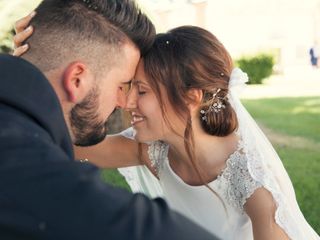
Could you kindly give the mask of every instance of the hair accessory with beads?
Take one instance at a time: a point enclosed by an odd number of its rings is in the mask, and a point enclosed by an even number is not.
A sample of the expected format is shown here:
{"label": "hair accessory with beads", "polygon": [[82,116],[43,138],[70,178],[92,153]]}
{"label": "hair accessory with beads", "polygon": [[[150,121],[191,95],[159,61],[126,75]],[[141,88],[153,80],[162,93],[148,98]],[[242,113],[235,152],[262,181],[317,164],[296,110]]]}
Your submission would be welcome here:
{"label": "hair accessory with beads", "polygon": [[97,10],[99,8],[94,4],[93,4],[91,0],[82,0],[83,2],[83,4],[84,2],[89,9]]}
{"label": "hair accessory with beads", "polygon": [[210,99],[209,100],[210,104],[207,110],[201,109],[200,112],[202,116],[202,120],[207,121],[207,114],[211,112],[217,113],[219,112],[226,107],[223,103],[222,100],[225,99],[218,96],[217,95],[221,90],[219,87],[216,92],[212,94],[212,98]]}

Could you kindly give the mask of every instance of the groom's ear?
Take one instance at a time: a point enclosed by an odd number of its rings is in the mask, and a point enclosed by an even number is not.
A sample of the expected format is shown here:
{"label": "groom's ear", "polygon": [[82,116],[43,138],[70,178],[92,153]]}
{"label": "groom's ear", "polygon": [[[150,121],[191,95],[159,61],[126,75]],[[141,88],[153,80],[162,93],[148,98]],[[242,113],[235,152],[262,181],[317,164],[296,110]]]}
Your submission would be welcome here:
{"label": "groom's ear", "polygon": [[188,106],[190,111],[197,109],[195,110],[197,110],[202,101],[203,96],[203,92],[202,90],[197,88],[193,88],[193,89],[188,90],[187,95],[188,96],[187,103]]}
{"label": "groom's ear", "polygon": [[92,84],[93,77],[89,70],[87,65],[81,62],[73,62],[68,65],[65,69],[63,73],[62,80],[62,84],[66,95],[68,100],[73,103],[77,103],[82,101],[82,100],[87,94]]}

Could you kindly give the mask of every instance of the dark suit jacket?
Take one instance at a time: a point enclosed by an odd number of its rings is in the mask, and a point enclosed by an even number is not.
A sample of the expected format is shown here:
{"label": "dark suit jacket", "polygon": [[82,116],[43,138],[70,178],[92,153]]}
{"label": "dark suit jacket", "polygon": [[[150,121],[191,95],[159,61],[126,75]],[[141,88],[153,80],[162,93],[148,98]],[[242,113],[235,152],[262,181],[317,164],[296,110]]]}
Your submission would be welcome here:
{"label": "dark suit jacket", "polygon": [[0,239],[52,239],[57,240],[66,239],[70,240],[91,239],[180,239],[216,239],[201,228],[180,215],[169,210],[165,201],[161,199],[151,200],[141,194],[133,194],[105,184],[101,181],[98,169],[90,164],[74,161],[72,146],[59,101],[52,87],[42,73],[29,63],[21,59],[6,55],[0,55]]}

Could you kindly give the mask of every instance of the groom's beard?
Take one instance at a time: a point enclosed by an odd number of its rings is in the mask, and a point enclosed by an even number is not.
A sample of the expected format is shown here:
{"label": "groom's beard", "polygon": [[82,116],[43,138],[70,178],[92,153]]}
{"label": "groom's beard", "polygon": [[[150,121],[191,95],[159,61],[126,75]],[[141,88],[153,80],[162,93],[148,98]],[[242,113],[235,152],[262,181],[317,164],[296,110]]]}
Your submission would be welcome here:
{"label": "groom's beard", "polygon": [[98,108],[99,91],[97,87],[94,87],[88,94],[81,103],[75,105],[71,111],[70,118],[71,129],[73,134],[74,140],[74,144],[77,146],[89,146],[94,145],[102,141],[106,137],[107,133],[107,121],[104,122],[99,119]]}

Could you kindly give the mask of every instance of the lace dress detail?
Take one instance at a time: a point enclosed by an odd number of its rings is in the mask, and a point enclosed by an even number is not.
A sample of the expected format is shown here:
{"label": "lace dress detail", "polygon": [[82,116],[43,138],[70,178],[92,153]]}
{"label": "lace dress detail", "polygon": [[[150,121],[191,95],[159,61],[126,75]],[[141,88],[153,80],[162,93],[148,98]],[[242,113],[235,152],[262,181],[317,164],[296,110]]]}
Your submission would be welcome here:
{"label": "lace dress detail", "polygon": [[255,147],[247,144],[244,145],[245,153],[250,162],[247,165],[253,178],[261,180],[262,184],[264,188],[271,192],[272,196],[276,203],[277,207],[275,214],[275,220],[278,225],[286,232],[290,239],[299,239],[304,233],[299,232],[299,228],[295,227],[299,224],[294,220],[294,217],[288,209],[286,205],[289,205],[288,196],[285,196],[280,189],[280,187],[274,179],[274,173],[263,165],[261,159],[263,157]]}
{"label": "lace dress detail", "polygon": [[160,172],[163,165],[164,160],[167,158],[169,148],[168,144],[165,143],[161,141],[155,141],[150,144],[148,148],[148,155],[151,162],[151,166],[156,170],[157,175],[159,175],[159,171]]}
{"label": "lace dress detail", "polygon": [[223,172],[219,175],[217,179],[219,188],[223,194],[225,199],[230,205],[244,213],[243,207],[247,200],[254,192],[258,188],[263,186],[260,183],[254,180],[250,174],[247,165],[247,160],[246,155],[242,152],[243,146],[240,140],[238,148],[234,153],[232,153],[226,163],[226,167]]}

